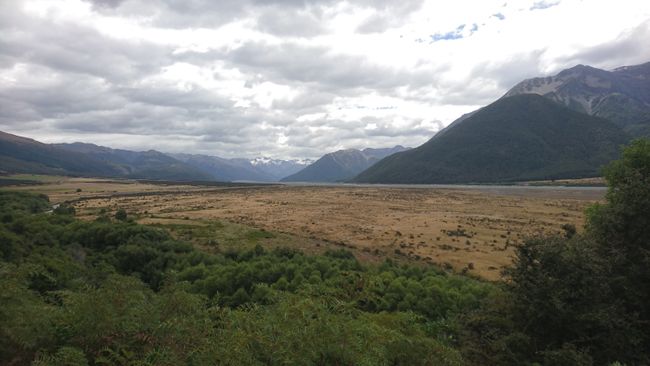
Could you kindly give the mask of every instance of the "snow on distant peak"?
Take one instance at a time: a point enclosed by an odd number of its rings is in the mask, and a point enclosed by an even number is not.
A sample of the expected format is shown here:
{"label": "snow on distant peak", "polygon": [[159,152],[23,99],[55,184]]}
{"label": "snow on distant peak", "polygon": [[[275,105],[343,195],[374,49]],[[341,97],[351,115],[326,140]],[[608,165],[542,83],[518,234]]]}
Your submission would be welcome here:
{"label": "snow on distant peak", "polygon": [[289,164],[304,165],[308,165],[314,161],[310,159],[294,159],[288,160],[274,159],[267,157],[258,157],[250,160],[251,165],[255,166],[262,165],[278,165]]}

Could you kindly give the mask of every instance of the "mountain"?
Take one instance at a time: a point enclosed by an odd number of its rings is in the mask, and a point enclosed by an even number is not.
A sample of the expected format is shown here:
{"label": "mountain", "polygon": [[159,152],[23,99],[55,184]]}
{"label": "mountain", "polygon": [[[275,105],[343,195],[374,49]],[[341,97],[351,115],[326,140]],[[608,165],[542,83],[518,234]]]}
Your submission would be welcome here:
{"label": "mountain", "polygon": [[398,145],[392,148],[382,149],[373,149],[369,148],[362,150],[353,149],[341,150],[331,153],[325,155],[312,164],[300,171],[281,180],[284,182],[331,182],[344,181],[352,178],[388,155],[408,149]]}
{"label": "mountain", "polygon": [[581,65],[565,70],[554,76],[529,79],[518,84],[505,94],[505,97],[523,94],[538,94],[562,104],[577,111],[610,120],[634,136],[650,136],[650,62],[639,65],[622,67],[609,71]]}
{"label": "mountain", "polygon": [[82,154],[88,157],[112,166],[118,172],[116,176],[139,179],[169,180],[176,181],[206,181],[215,180],[212,176],[192,166],[182,162],[158,151],[152,150],[140,152],[110,148],[86,143],[77,143],[67,144],[54,144],[53,146],[68,151]]}
{"label": "mountain", "polygon": [[195,154],[169,154],[174,158],[179,160],[210,175],[216,179],[222,181],[254,181],[267,182],[277,180],[272,176],[263,172],[259,171],[252,166],[248,160],[244,159],[226,159],[221,157]]}
{"label": "mountain", "polygon": [[110,148],[87,143],[46,144],[27,138],[0,132],[0,172],[106,177],[179,181],[241,181],[246,180],[271,182],[296,172],[308,165],[311,161],[269,159],[265,158],[250,159],[224,159],[212,156],[183,154],[166,154],[153,150],[140,152]]}
{"label": "mountain", "polygon": [[0,170],[13,173],[53,174],[79,176],[98,176],[103,177],[120,175],[120,169],[106,162],[98,160],[81,153],[67,150],[51,145],[46,144],[27,138],[0,132]]}
{"label": "mountain", "polygon": [[261,157],[247,161],[258,170],[274,178],[274,181],[278,181],[287,176],[294,174],[303,169],[307,166],[313,163],[313,161],[309,159],[300,159],[284,160]]}
{"label": "mountain", "polygon": [[286,176],[294,173],[305,167],[311,161],[289,160],[284,160],[265,158],[248,159],[240,158],[227,159],[215,156],[191,154],[169,154],[174,158],[184,162],[221,181],[246,181],[269,182],[276,182]]}
{"label": "mountain", "polygon": [[617,157],[620,145],[626,143],[629,138],[619,127],[604,119],[577,112],[547,98],[534,94],[522,94],[502,98],[491,104],[461,118],[420,147],[389,156],[357,176],[353,181],[375,183],[477,183],[584,177],[597,175],[601,166]]}
{"label": "mountain", "polygon": [[391,148],[366,148],[362,150],[362,153],[371,158],[375,158],[378,161],[390,155],[403,151],[410,149],[399,145],[397,145]]}

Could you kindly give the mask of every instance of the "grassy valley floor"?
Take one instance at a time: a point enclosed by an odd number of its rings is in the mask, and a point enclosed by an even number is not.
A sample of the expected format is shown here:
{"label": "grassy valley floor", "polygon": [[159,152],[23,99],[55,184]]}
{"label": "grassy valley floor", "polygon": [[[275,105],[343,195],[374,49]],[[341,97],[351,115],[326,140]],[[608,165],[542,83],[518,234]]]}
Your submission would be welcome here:
{"label": "grassy valley floor", "polygon": [[[433,264],[493,280],[500,279],[500,268],[511,263],[514,245],[530,235],[560,233],[564,224],[574,225],[580,229],[586,207],[603,199],[604,190],[589,188],[529,187],[394,188],[390,187],[316,186],[253,186],[213,187],[197,185],[154,184],[150,182],[123,181],[49,177],[32,186],[18,186],[14,189],[48,194],[53,202],[74,202],[78,217],[89,221],[100,215],[111,215],[121,208],[140,223],[168,229],[175,237],[192,242],[198,247],[208,251],[248,248],[260,244],[266,247],[288,246],[310,253],[321,253],[327,249],[344,248],[352,250],[361,261],[378,262],[386,258]],[[29,179],[39,180],[38,176]]]}

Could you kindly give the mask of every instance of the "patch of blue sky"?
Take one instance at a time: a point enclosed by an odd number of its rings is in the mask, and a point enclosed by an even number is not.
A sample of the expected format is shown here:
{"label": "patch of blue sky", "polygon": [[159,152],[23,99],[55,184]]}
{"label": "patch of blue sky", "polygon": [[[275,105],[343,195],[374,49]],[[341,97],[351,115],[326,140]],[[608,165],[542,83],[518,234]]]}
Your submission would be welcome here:
{"label": "patch of blue sky", "polygon": [[506,16],[501,13],[496,13],[491,16],[498,18],[500,20],[504,20]]}
{"label": "patch of blue sky", "polygon": [[546,0],[542,0],[534,3],[530,10],[540,10],[549,8],[557,5],[561,2],[559,0],[553,1]]}
{"label": "patch of blue sky", "polygon": [[[448,32],[444,33],[438,33],[431,35],[430,34],[431,42],[431,43],[439,41],[460,39],[464,37],[463,32],[466,26],[465,24],[459,26],[453,31]],[[474,26],[476,26],[475,23]],[[474,27],[471,28],[474,29]]]}

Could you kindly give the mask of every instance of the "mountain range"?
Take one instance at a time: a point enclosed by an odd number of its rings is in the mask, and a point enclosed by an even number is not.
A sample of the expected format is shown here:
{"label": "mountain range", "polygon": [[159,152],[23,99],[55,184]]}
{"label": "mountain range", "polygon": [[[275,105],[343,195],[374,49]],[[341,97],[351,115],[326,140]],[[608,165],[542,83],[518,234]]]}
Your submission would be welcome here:
{"label": "mountain range", "polygon": [[391,156],[374,165],[354,178],[354,182],[387,183],[439,183],[502,182],[538,179],[575,178],[599,175],[602,166],[617,157],[620,146],[634,137],[650,137],[650,62],[639,65],[622,67],[609,71],[581,65],[564,70],[554,76],[524,80],[515,86],[496,102],[460,117],[420,147]]}
{"label": "mountain range", "polygon": [[215,179],[221,181],[246,181],[269,182],[276,182],[285,177],[299,171],[309,164],[312,160],[282,160],[266,158],[247,159],[239,158],[227,159],[215,156],[188,154],[169,154],[173,157],[210,175]]}
{"label": "mountain range", "polygon": [[247,181],[274,182],[303,168],[312,162],[311,160],[282,160],[265,158],[247,159],[240,158],[226,159],[214,156],[181,154],[167,154],[153,150],[139,152],[112,148],[86,143],[45,144],[28,138],[0,132],[0,172],[124,178],[181,181]]}
{"label": "mountain range", "polygon": [[331,153],[326,154],[315,162],[296,173],[286,177],[281,180],[283,182],[336,182],[348,180],[353,178],[363,171],[387,156],[409,149],[398,145],[392,148],[382,148],[378,149],[368,148],[362,150],[352,149],[341,150]]}
{"label": "mountain range", "polygon": [[316,182],[348,181],[378,183],[488,183],[540,179],[573,178],[599,175],[602,166],[617,157],[619,146],[636,137],[650,136],[650,62],[639,65],[622,67],[609,71],[581,65],[564,70],[553,76],[534,78],[522,81],[493,103],[460,117],[421,146],[411,150],[400,146],[388,149],[342,150],[326,154],[316,161],[257,159],[227,159],[209,155],[167,154],[154,150],[139,152],[115,149],[82,143],[48,145],[31,139],[0,132],[0,172],[52,174],[79,176],[114,177],[172,180],[190,180]]}
{"label": "mountain range", "polygon": [[73,152],[27,138],[0,132],[0,171],[16,173],[55,174],[78,176],[79,175],[103,176],[120,175],[119,169],[112,165],[92,158],[81,153]]}
{"label": "mountain range", "polygon": [[194,168],[157,151],[136,152],[121,150],[116,150],[95,145],[78,143],[72,144],[49,145],[27,138],[0,132],[0,171],[15,173],[50,174],[76,176],[135,178],[184,181],[195,180],[211,180],[210,176]]}
{"label": "mountain range", "polygon": [[585,177],[598,175],[600,166],[616,158],[620,146],[630,139],[619,127],[607,120],[577,112],[544,97],[532,94],[523,94],[500,99],[447,128],[420,147],[388,157],[362,173],[353,180],[358,182],[377,183],[479,183]]}
{"label": "mountain range", "polygon": [[130,178],[181,181],[203,181],[214,180],[212,176],[198,169],[173,158],[163,153],[153,150],[138,152],[126,150],[116,149],[85,143],[72,143],[70,144],[54,144],[49,146],[54,148],[84,156],[97,162],[111,166],[117,173],[109,174],[109,176]]}
{"label": "mountain range", "polygon": [[572,68],[564,70],[554,76],[529,79],[518,84],[505,94],[504,98],[522,94],[538,94],[566,106],[579,112],[608,119],[634,136],[650,136],[650,62],[639,65],[621,67],[611,71],[607,71],[584,65],[578,65]]}

